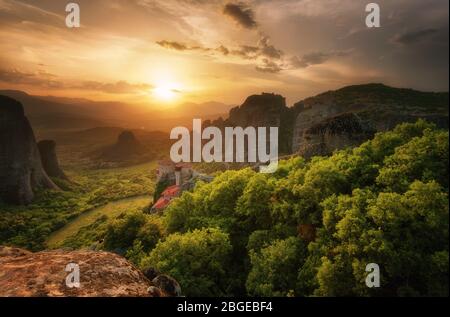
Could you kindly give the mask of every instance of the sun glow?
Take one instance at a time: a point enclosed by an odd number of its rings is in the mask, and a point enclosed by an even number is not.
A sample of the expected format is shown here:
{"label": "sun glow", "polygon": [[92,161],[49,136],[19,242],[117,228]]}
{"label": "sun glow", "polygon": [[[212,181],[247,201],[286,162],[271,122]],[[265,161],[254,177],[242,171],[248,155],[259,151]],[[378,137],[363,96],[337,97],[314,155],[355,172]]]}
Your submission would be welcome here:
{"label": "sun glow", "polygon": [[179,91],[176,86],[177,85],[171,84],[166,84],[160,84],[156,86],[153,90],[153,95],[157,100],[168,102],[173,101],[178,98]]}

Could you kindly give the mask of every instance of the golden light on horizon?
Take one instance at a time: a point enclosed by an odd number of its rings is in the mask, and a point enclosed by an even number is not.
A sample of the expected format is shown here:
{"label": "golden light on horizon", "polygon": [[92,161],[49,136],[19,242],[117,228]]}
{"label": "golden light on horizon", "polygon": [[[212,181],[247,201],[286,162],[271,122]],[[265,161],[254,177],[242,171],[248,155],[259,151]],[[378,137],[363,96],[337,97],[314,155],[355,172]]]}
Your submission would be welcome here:
{"label": "golden light on horizon", "polygon": [[175,100],[176,98],[177,100],[177,94],[179,93],[173,84],[163,83],[165,84],[159,84],[152,90],[154,98],[160,101],[170,102]]}

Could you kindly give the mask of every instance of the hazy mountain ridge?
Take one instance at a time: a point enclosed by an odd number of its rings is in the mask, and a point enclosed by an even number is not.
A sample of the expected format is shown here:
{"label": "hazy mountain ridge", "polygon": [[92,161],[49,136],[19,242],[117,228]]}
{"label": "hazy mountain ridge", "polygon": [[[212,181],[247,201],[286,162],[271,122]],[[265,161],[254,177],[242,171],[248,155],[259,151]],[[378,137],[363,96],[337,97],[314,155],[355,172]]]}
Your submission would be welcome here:
{"label": "hazy mountain ridge", "polygon": [[110,101],[94,101],[83,98],[73,98],[49,96],[34,96],[22,91],[12,90],[0,90],[0,95],[5,95],[22,103],[26,114],[38,134],[43,130],[79,130],[107,126],[117,126],[129,129],[144,128],[148,130],[169,130],[175,126],[182,125],[191,125],[192,118],[213,119],[228,112],[233,106],[213,101],[202,103],[187,103],[175,105],[132,104]]}
{"label": "hazy mountain ridge", "polygon": [[[241,106],[233,107],[217,102],[209,102],[201,104],[189,103],[183,105],[154,108],[154,106],[130,105],[118,102],[96,102],[81,98],[70,98],[46,96],[32,96],[20,91],[5,90],[0,93],[11,96],[21,102],[38,138],[54,138],[58,144],[78,142],[95,145],[94,139],[104,145],[113,143],[123,130],[132,130],[138,139],[157,140],[158,144],[168,140],[167,131],[177,126],[191,127],[193,118],[203,118],[205,125],[226,126],[279,126],[279,150],[281,154],[297,153],[306,156],[329,154],[334,150],[344,147],[357,145],[379,131],[385,131],[402,122],[415,122],[419,117],[435,123],[440,127],[448,127],[448,112],[449,96],[448,92],[423,92],[411,89],[397,88],[375,83],[371,84],[347,86],[337,90],[325,92],[302,100],[289,107],[283,96],[272,93],[249,96]],[[166,131],[152,135],[147,132],[156,130]],[[228,114],[222,115],[229,108]],[[117,127],[108,131],[109,127]],[[90,130],[99,128],[103,130]]]}

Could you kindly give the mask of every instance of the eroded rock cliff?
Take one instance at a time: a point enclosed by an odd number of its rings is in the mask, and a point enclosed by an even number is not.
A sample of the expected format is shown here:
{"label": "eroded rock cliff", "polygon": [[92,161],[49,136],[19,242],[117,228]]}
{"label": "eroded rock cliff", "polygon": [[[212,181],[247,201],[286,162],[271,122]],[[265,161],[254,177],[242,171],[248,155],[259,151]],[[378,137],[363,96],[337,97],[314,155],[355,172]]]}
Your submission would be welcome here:
{"label": "eroded rock cliff", "polygon": [[292,110],[292,115],[296,117],[293,126],[292,151],[308,158],[315,155],[324,155],[329,154],[335,150],[357,145],[372,137],[374,133],[388,130],[403,122],[414,122],[421,118],[434,123],[441,127],[448,127],[448,93],[442,93],[422,92],[409,89],[401,89],[389,87],[381,84],[369,84],[365,85],[350,86],[334,91],[330,91],[304,100],[295,104]]}
{"label": "eroded rock cliff", "polygon": [[242,105],[231,109],[229,113],[229,117],[225,120],[217,120],[212,123],[213,126],[224,127],[266,127],[279,127],[279,153],[289,154],[291,152],[292,142],[292,127],[294,118],[291,114],[291,110],[286,105],[286,101],[283,96],[272,93],[261,93],[263,94],[249,96]]}
{"label": "eroded rock cliff", "polygon": [[67,180],[67,177],[63,171],[60,167],[56,153],[56,142],[52,140],[42,140],[38,142],[38,147],[40,154],[42,164],[44,169],[48,176],[53,177],[59,178]]}
{"label": "eroded rock cliff", "polygon": [[49,178],[42,166],[41,161],[34,134],[29,122],[24,113],[22,105],[14,99],[0,95],[0,199],[8,203],[21,204],[26,204],[32,202],[34,195],[34,190],[38,188],[44,188],[57,189],[57,187]]}
{"label": "eroded rock cliff", "polygon": [[101,159],[105,161],[115,162],[120,161],[129,161],[134,159],[143,153],[144,149],[140,142],[138,141],[133,132],[129,131],[123,131],[118,137],[117,142],[113,145],[105,149],[101,155]]}
{"label": "eroded rock cliff", "polygon": [[403,122],[414,122],[421,118],[435,123],[440,127],[448,127],[448,93],[422,92],[410,89],[402,89],[390,87],[381,84],[351,85],[335,91],[330,91],[308,98],[297,103],[292,107],[287,107],[284,97],[271,93],[265,93],[248,97],[242,105],[231,110],[227,119],[213,121],[212,125],[222,127],[228,126],[255,127],[279,127],[279,155],[295,153],[308,158],[315,155],[325,155],[330,154],[335,150],[355,146],[371,138],[374,133],[388,130]]}

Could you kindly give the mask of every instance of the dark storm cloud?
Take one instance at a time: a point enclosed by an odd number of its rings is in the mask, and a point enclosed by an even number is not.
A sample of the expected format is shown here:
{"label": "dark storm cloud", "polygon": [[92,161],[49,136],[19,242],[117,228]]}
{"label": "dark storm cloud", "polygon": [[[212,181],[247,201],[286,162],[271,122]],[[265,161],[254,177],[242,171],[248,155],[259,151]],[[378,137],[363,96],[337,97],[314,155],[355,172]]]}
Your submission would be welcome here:
{"label": "dark storm cloud", "polygon": [[237,23],[241,26],[248,29],[253,29],[257,27],[257,23],[254,18],[254,14],[253,10],[242,3],[229,3],[224,6],[223,11],[224,14],[230,17]]}
{"label": "dark storm cloud", "polygon": [[396,35],[393,39],[393,42],[405,45],[409,45],[414,44],[435,35],[438,31],[437,29],[429,28],[428,29],[424,29],[412,32],[405,33]]}

